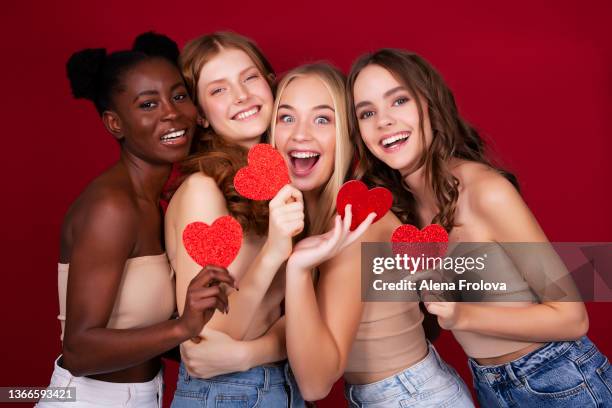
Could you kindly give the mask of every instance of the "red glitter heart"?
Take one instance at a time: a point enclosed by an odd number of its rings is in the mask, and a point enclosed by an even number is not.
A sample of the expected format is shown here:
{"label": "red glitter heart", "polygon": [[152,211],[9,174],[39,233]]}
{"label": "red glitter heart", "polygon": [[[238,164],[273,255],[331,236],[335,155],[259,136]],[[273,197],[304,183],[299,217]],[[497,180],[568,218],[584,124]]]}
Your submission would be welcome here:
{"label": "red glitter heart", "polygon": [[235,258],[238,253],[241,246],[243,233],[241,225],[232,216],[222,216],[215,220],[210,226],[202,222],[194,222],[187,225],[183,232],[183,243],[188,253],[196,263],[202,266],[213,265],[228,267]]}
{"label": "red glitter heart", "polygon": [[290,180],[287,166],[284,160],[278,151],[268,144],[257,144],[250,149],[247,157],[248,165],[240,169],[236,174],[234,178],[234,187],[238,193],[247,198],[254,200],[271,200],[283,186],[290,183]]}
{"label": "red glitter heart", "polygon": [[431,257],[442,257],[446,253],[448,246],[448,233],[443,227],[437,224],[432,224],[425,227],[421,230],[410,224],[398,226],[394,231],[391,240],[393,243],[393,253],[409,254],[413,256],[420,256],[421,254]]}
{"label": "red glitter heart", "polygon": [[356,180],[351,180],[344,184],[338,193],[336,202],[337,204],[337,212],[343,219],[345,214],[345,206],[351,203],[352,221],[350,228],[351,231],[355,230],[363,220],[365,220],[370,213],[375,212],[376,216],[373,223],[382,218],[388,211],[391,207],[393,199],[391,193],[388,189],[381,187],[377,187],[369,191],[367,187],[363,182]]}

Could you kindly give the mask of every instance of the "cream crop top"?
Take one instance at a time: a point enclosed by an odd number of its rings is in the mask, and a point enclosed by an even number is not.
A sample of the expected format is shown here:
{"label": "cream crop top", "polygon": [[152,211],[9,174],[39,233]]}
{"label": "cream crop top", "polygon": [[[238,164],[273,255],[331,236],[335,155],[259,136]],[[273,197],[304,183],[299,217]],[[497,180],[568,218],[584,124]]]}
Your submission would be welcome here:
{"label": "cream crop top", "polygon": [[[474,304],[509,307],[523,307],[537,302],[537,296],[532,291],[529,285],[514,263],[498,243],[483,243],[473,244],[463,243],[460,250],[455,252],[452,256],[456,256],[460,252],[462,256],[469,256],[474,257],[485,254],[487,258],[486,263],[487,269],[481,273],[484,280],[488,282],[505,282],[507,286],[507,291],[489,290],[480,292],[484,296],[481,302]],[[473,358],[488,358],[501,356],[525,348],[535,342],[529,342],[509,339],[471,332],[454,330],[453,335],[460,344],[467,355]],[[471,281],[479,281],[478,277],[470,277],[468,272],[461,278]]]}
{"label": "cream crop top", "polygon": [[[160,255],[144,256],[127,259],[114,306],[106,328],[122,329],[146,327],[169,319],[175,311],[175,286],[173,273],[170,267],[165,253]],[[58,318],[61,324],[61,339],[63,341],[66,316],[66,299],[69,264],[59,264],[58,265],[58,289],[60,312]]]}
{"label": "cream crop top", "polygon": [[404,367],[408,364],[414,363],[427,354],[427,345],[422,324],[423,315],[417,302],[365,302],[361,320],[348,360],[345,372],[374,373],[388,371]]}

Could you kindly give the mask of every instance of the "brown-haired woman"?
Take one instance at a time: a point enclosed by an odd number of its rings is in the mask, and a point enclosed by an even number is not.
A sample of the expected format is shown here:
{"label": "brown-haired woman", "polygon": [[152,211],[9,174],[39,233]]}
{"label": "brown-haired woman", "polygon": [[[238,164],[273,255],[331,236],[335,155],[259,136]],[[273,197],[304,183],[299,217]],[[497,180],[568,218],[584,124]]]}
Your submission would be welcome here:
{"label": "brown-haired woman", "polygon": [[[198,109],[201,135],[194,145],[194,153],[182,166],[184,180],[173,196],[166,214],[166,240],[168,255],[177,276],[177,301],[180,305],[186,294],[187,283],[200,268],[188,255],[182,243],[182,231],[189,222],[201,221],[211,224],[216,218],[229,214],[240,222],[245,233],[239,255],[229,267],[230,274],[240,281],[240,291],[229,292],[231,307],[228,314],[215,314],[202,334],[203,341],[198,344],[188,341],[182,345],[182,361],[173,407],[199,406],[205,401],[211,405],[239,400],[247,406],[285,406],[290,399],[297,406],[303,403],[296,387],[292,386],[288,368],[284,362],[286,355],[284,344],[284,320],[281,316],[281,303],[284,297],[284,273],[277,273],[291,253],[293,237],[304,229],[304,212],[301,192],[288,185],[282,188],[269,204],[243,198],[234,190],[233,179],[236,171],[247,164],[246,157],[249,148],[265,140],[271,116],[273,100],[272,93],[274,74],[263,54],[251,40],[233,33],[214,33],[189,41],[181,54],[181,67],[189,89]],[[235,358],[222,361],[210,350],[221,348]]]}
{"label": "brown-haired woman", "polygon": [[[485,243],[489,256],[486,262],[496,269],[503,267],[505,276],[523,287],[521,301],[498,303],[425,302],[428,312],[437,315],[441,328],[451,330],[468,355],[479,399],[483,406],[595,406],[611,399],[610,376],[607,360],[587,338],[588,318],[582,302],[539,301],[533,291],[534,271],[527,258],[505,243],[529,242],[528,248],[548,248],[547,238],[519,194],[514,177],[492,166],[485,154],[484,144],[477,132],[460,117],[452,93],[432,66],[417,54],[393,49],[384,49],[362,57],[353,65],[348,81],[352,127],[360,156],[357,176],[392,189],[397,202],[396,209],[403,219],[420,227],[433,223],[441,224],[448,232],[450,243],[469,242]],[[487,300],[499,301],[504,298],[487,293]],[[552,255],[552,265],[561,268]]]}

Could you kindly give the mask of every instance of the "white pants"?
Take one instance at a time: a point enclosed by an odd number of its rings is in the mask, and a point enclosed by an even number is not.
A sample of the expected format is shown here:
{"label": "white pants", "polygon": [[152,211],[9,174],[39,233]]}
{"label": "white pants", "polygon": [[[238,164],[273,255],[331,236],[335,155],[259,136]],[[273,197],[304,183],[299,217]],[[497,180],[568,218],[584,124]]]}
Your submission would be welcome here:
{"label": "white pants", "polygon": [[50,401],[43,401],[34,406],[41,408],[62,408],[77,407],[81,408],[106,407],[116,407],[161,408],[162,404],[163,382],[163,376],[161,370],[152,381],[141,383],[114,383],[96,380],[85,377],[75,377],[67,370],[58,365],[59,357],[55,362],[55,366],[49,387],[76,387],[76,402]]}

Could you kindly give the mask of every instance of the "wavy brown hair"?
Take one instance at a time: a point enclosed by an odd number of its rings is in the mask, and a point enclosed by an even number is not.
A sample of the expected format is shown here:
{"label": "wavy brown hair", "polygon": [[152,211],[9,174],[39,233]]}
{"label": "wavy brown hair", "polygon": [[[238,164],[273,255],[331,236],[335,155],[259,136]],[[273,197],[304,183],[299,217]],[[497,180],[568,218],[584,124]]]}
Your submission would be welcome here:
{"label": "wavy brown hair", "polygon": [[[191,150],[192,154],[179,166],[181,175],[179,183],[191,174],[199,171],[214,179],[226,199],[228,211],[241,225],[245,231],[253,232],[259,235],[266,235],[268,227],[268,201],[256,201],[245,198],[238,194],[233,185],[233,177],[239,169],[247,165],[247,149],[238,145],[226,141],[214,132],[211,126],[207,128],[198,128]],[[180,56],[180,67],[190,94],[200,113],[202,113],[198,99],[197,87],[202,67],[224,49],[236,49],[246,52],[274,92],[275,73],[271,65],[262,52],[252,40],[232,32],[216,32],[193,39],[186,44]],[[262,134],[262,141],[266,141],[267,136]]]}
{"label": "wavy brown hair", "polygon": [[425,59],[414,53],[402,50],[386,48],[361,57],[353,64],[347,80],[347,89],[349,96],[349,124],[359,159],[354,176],[372,186],[384,186],[392,191],[394,198],[393,210],[403,222],[418,225],[415,200],[399,171],[392,169],[372,154],[365,145],[359,132],[354,101],[354,86],[359,73],[368,65],[375,64],[388,70],[408,91],[415,99],[418,110],[421,142],[425,147],[424,108],[428,112],[433,137],[431,145],[422,153],[416,167],[424,167],[425,181],[432,186],[439,211],[432,221],[443,226],[449,233],[455,225],[454,218],[459,192],[459,180],[450,172],[449,163],[451,157],[484,164],[496,170],[519,189],[516,177],[510,173],[493,165],[487,156],[485,142],[476,130],[460,116],[452,93],[439,73]]}

